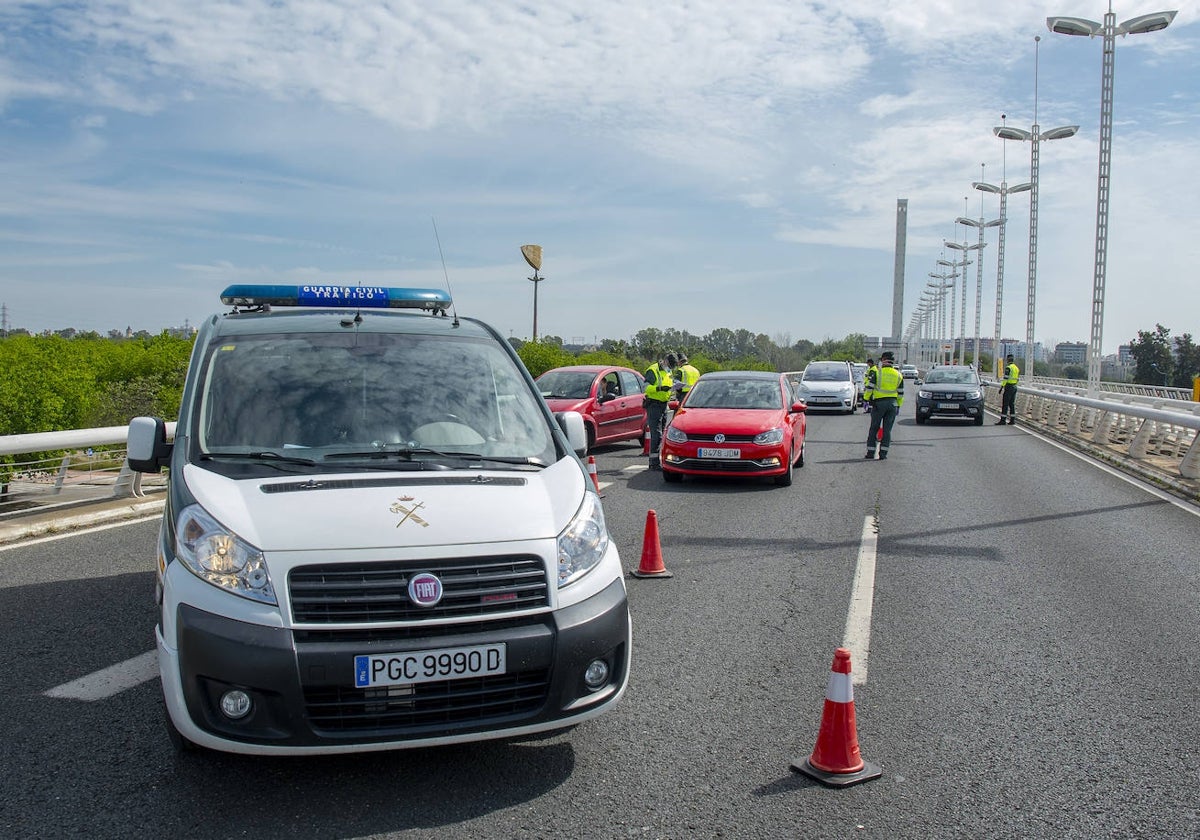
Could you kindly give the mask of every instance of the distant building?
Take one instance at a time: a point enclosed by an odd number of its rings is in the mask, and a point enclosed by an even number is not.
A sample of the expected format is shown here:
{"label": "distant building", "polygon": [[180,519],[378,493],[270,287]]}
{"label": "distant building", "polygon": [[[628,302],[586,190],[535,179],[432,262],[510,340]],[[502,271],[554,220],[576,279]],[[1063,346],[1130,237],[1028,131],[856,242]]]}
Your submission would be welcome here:
{"label": "distant building", "polygon": [[1064,342],[1056,345],[1054,352],[1054,358],[1056,362],[1063,364],[1085,364],[1087,360],[1088,344],[1081,342]]}

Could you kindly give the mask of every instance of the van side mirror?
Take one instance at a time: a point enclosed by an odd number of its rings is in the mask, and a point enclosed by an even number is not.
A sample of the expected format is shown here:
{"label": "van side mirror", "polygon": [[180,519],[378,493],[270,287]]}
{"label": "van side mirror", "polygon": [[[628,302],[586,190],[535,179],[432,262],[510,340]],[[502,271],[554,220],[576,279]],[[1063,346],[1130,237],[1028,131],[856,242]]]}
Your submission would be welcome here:
{"label": "van side mirror", "polygon": [[148,417],[136,417],[130,421],[127,437],[127,460],[131,470],[146,473],[156,473],[169,464],[173,445],[167,441],[166,424],[162,418]]}
{"label": "van side mirror", "polygon": [[564,411],[554,413],[555,419],[566,436],[569,444],[576,454],[582,456],[586,453],[588,443],[586,427],[583,417],[579,412],[571,411]]}

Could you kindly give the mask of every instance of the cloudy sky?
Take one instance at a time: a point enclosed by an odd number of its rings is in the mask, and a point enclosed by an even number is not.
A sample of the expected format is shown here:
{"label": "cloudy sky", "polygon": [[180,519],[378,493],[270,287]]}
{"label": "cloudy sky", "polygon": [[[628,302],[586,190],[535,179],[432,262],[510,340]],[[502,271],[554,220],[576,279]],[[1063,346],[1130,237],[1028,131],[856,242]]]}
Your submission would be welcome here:
{"label": "cloudy sky", "polygon": [[[892,332],[897,199],[908,201],[903,327],[908,324],[949,240],[976,244],[978,231],[954,223],[957,217],[997,219],[999,199],[971,188],[974,181],[1015,184],[1030,180],[1031,145],[994,137],[993,126],[1080,126],[1077,137],[1041,142],[1035,337],[1045,344],[1090,339],[1095,254],[1102,41],[1049,33],[1048,14],[1104,19],[1105,0],[839,0],[691,0],[657,3],[478,0],[99,0],[61,3],[0,0],[0,295],[9,327],[158,330],[198,322],[219,308],[219,290],[235,282],[450,286],[460,315],[481,316],[507,336],[532,335],[534,283],[518,248],[532,242],[545,249],[538,292],[538,332],[572,341],[630,337],[642,328],[745,329],[787,342]],[[1180,13],[1167,30],[1117,40],[1104,352],[1161,323],[1174,334],[1199,334],[1200,0],[1162,4],[1120,0],[1116,20],[1174,7]],[[1025,337],[1029,269],[1030,193],[1008,196],[1002,333]],[[984,250],[980,333],[991,336],[995,322],[997,230]],[[967,335],[974,335],[977,266],[967,267]]]}

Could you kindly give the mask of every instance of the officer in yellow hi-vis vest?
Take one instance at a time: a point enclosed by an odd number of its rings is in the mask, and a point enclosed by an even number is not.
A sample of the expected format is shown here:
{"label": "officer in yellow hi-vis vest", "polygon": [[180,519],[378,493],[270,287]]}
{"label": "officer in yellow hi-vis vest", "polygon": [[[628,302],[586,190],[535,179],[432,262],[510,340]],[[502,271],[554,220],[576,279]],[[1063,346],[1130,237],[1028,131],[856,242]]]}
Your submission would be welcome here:
{"label": "officer in yellow hi-vis vest", "polygon": [[644,372],[645,385],[643,402],[646,410],[650,434],[649,465],[652,470],[659,467],[659,451],[663,429],[663,423],[673,384],[671,370],[677,365],[677,360],[673,353],[662,356]]}
{"label": "officer in yellow hi-vis vest", "polygon": [[1001,382],[1002,388],[1000,417],[995,425],[1003,425],[1007,421],[1010,425],[1015,424],[1015,401],[1020,371],[1014,360],[1014,355],[1008,354],[1006,360],[1005,375]]}
{"label": "officer in yellow hi-vis vest", "polygon": [[698,369],[690,363],[684,351],[677,351],[677,357],[678,365],[672,372],[676,394],[681,401],[685,397],[700,376]]}
{"label": "officer in yellow hi-vis vest", "polygon": [[884,351],[880,358],[880,367],[876,370],[868,372],[865,388],[865,392],[871,399],[871,420],[867,443],[866,459],[874,459],[876,455],[876,443],[879,447],[879,460],[887,459],[891,441],[891,430],[904,398],[904,380],[899,370],[894,367],[894,354],[890,351]]}

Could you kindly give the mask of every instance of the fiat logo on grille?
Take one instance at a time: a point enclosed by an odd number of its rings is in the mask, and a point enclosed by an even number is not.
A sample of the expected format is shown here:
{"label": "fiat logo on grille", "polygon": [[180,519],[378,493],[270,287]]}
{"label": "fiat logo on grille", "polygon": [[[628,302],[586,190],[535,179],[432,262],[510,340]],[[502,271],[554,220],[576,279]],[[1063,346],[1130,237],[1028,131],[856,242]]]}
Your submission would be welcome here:
{"label": "fiat logo on grille", "polygon": [[433,607],[441,600],[444,591],[442,583],[439,578],[430,573],[420,573],[411,578],[408,585],[408,594],[410,599],[415,605],[425,607]]}
{"label": "fiat logo on grille", "polygon": [[724,443],[726,439],[725,435],[723,433],[719,433],[714,436],[714,442],[719,443]]}

